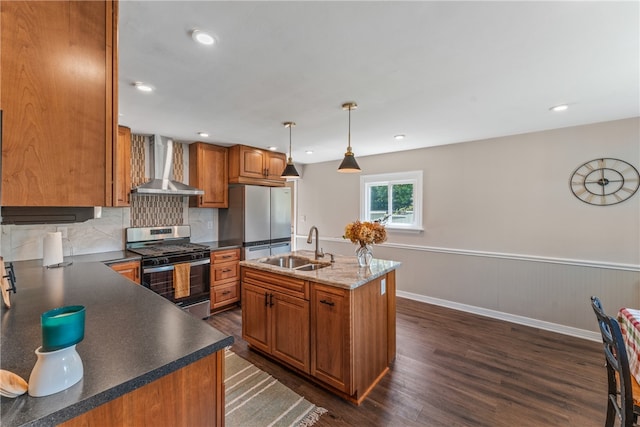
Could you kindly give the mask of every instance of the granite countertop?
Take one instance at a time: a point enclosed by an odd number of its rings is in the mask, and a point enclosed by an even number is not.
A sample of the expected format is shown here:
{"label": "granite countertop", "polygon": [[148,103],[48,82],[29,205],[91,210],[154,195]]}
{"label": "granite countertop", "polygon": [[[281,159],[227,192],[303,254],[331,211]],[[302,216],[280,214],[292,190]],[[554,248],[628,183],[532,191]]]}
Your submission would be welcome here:
{"label": "granite countertop", "polygon": [[54,425],[74,417],[233,344],[233,337],[224,334],[202,321],[181,310],[169,301],[142,286],[136,285],[100,262],[76,262],[65,268],[48,269],[33,261],[13,262],[17,281],[17,293],[11,295],[11,309],[1,308],[1,342],[0,367],[18,374],[27,381],[36,361],[35,351],[41,344],[40,314],[56,307],[79,304],[86,307],[85,338],[76,346],[84,366],[84,377],[80,382],[63,391],[46,397],[34,398],[26,394],[15,399],[0,397],[1,425],[5,427],[28,425]]}
{"label": "granite countertop", "polygon": [[314,261],[314,251],[296,251],[271,257],[268,258],[278,257],[295,256],[308,258],[314,262],[329,264],[328,266],[317,270],[309,271],[303,271],[287,268],[280,267],[260,262],[266,258],[240,261],[240,265],[266,271],[303,279],[347,289],[354,289],[399,267],[401,263],[396,261],[377,259],[373,259],[369,267],[359,267],[357,258],[353,256],[348,256],[334,255],[335,263],[330,263],[331,258],[328,254],[324,257]]}

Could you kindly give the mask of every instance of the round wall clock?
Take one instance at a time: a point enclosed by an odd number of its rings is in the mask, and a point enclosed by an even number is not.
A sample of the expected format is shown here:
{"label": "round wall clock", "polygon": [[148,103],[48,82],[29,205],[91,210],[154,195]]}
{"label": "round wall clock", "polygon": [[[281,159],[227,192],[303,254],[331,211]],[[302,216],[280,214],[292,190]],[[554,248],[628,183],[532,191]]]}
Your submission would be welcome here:
{"label": "round wall clock", "polygon": [[626,200],[635,194],[640,185],[640,176],[637,169],[629,163],[618,159],[608,158],[602,158],[589,161],[578,167],[573,173],[570,180],[570,188],[574,195],[582,201],[589,204],[601,206],[618,204]]}

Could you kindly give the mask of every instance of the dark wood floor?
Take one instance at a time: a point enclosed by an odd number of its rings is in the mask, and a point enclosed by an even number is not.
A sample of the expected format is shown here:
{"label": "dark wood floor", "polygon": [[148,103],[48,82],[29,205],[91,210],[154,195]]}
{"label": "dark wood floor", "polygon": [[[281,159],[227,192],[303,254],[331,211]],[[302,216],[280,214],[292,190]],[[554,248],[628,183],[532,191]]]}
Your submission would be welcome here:
{"label": "dark wood floor", "polygon": [[489,426],[493,427],[560,426],[603,426],[606,406],[606,374],[601,344],[406,299],[398,298],[397,311],[397,358],[390,371],[360,406],[345,402],[279,365],[250,350],[241,337],[241,312],[239,308],[212,316],[207,322],[236,339],[232,351],[248,360],[312,402],[329,410],[315,426]]}

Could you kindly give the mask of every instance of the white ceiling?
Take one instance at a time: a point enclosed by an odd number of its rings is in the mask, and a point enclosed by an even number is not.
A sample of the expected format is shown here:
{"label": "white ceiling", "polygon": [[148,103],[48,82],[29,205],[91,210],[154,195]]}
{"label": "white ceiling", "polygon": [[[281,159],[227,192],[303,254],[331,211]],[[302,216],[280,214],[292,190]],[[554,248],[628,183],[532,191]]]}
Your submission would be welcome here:
{"label": "white ceiling", "polygon": [[[119,121],[136,133],[165,135],[186,142],[198,140],[225,145],[277,146],[279,151],[288,152],[289,132],[281,123],[293,120],[293,156],[295,163],[311,163],[341,159],[347,146],[348,113],[340,107],[346,101],[357,101],[359,108],[351,113],[351,140],[355,157],[640,116],[640,3],[601,1],[540,2],[322,1],[273,2],[269,1],[125,1],[120,2],[119,43]],[[198,45],[189,34],[195,27],[210,32],[218,42],[213,46]],[[131,85],[137,81],[149,83],[157,90],[149,94],[139,92]],[[570,104],[570,110],[553,114],[548,107],[563,103]],[[406,139],[397,142],[392,136],[406,133]],[[210,138],[198,137],[199,130],[209,132]]]}

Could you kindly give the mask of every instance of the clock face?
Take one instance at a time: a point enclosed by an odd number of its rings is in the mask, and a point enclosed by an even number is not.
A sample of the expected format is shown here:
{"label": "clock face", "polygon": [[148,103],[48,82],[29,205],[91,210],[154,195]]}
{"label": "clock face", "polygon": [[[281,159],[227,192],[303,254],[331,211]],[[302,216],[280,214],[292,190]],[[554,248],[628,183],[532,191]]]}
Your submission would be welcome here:
{"label": "clock face", "polygon": [[577,168],[571,176],[570,185],[573,194],[579,199],[588,204],[604,206],[620,203],[634,195],[640,185],[640,176],[637,169],[629,163],[618,159],[608,158],[601,158],[587,162]]}

